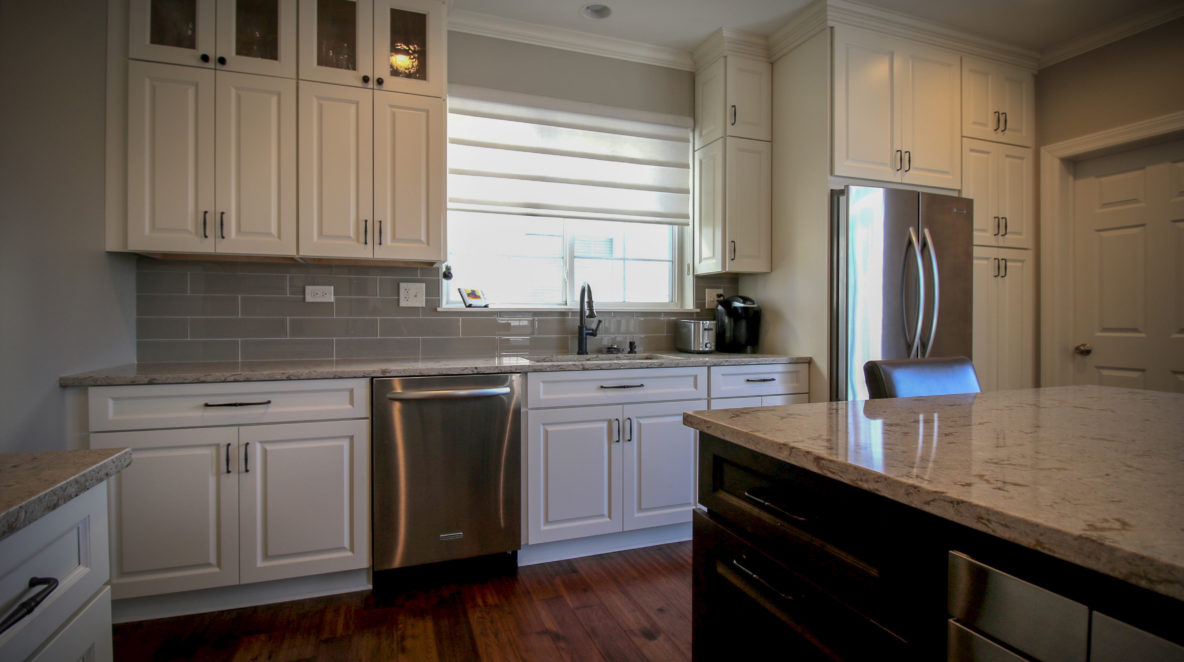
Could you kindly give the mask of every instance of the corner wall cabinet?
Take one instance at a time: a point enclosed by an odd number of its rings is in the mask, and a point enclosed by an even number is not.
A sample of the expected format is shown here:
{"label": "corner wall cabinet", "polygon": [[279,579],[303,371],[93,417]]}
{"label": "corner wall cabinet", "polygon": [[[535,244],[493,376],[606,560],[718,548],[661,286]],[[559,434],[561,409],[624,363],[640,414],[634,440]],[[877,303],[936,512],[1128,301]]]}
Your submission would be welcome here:
{"label": "corner wall cabinet", "polygon": [[1028,147],[1034,147],[1035,118],[1034,77],[1029,71],[999,63],[966,56],[962,60],[962,136]]}
{"label": "corner wall cabinet", "polygon": [[527,374],[526,433],[528,543],[535,544],[689,521],[694,501],[695,431],[682,425],[682,411],[706,409],[707,368],[656,368],[646,369],[533,373]]}
{"label": "corner wall cabinet", "polygon": [[369,563],[369,385],[367,380],[319,380],[311,381],[100,387],[89,389],[91,448],[131,447],[134,465],[110,482],[111,559],[113,598],[129,598],[366,568]]}
{"label": "corner wall cabinet", "polygon": [[723,273],[752,273],[769,271],[771,263],[771,225],[772,143],[740,138],[722,138],[694,152],[694,207],[693,211],[694,263],[696,274]]}
{"label": "corner wall cabinet", "polygon": [[695,148],[699,149],[723,136],[768,141],[772,140],[771,115],[771,80],[772,64],[756,58],[737,55],[724,55],[696,73],[695,88]]}
{"label": "corner wall cabinet", "polygon": [[995,246],[1013,248],[1032,248],[1034,244],[1035,196],[1035,175],[1032,149],[967,138],[963,138],[963,181],[962,196],[974,199],[973,241],[976,245]]}
{"label": "corner wall cabinet", "polygon": [[954,189],[961,188],[960,150],[961,124],[960,57],[955,53],[866,30],[837,25],[833,30],[833,175]]}
{"label": "corner wall cabinet", "polygon": [[973,284],[973,361],[982,389],[986,391],[1036,387],[1035,340],[1035,268],[1031,251],[975,246],[973,254],[972,278]]}

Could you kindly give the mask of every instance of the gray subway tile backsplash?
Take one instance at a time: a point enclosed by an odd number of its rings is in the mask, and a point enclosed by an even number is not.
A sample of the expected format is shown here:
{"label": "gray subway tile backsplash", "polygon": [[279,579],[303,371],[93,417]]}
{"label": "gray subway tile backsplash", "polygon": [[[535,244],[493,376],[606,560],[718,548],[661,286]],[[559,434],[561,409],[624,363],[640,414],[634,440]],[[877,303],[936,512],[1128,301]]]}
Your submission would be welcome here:
{"label": "gray subway tile backsplash", "polygon": [[[414,359],[542,355],[573,353],[577,313],[566,311],[439,310],[442,292],[438,268],[364,266],[312,264],[180,261],[140,257],[137,273],[137,358],[142,363],[224,361],[292,361],[306,359]],[[613,344],[625,349],[632,340],[645,352],[673,350],[674,320],[689,317],[703,318],[711,314],[701,302],[704,287],[722,287],[729,295],[735,291],[736,277],[716,276],[696,279],[697,312],[691,313],[601,311],[599,318],[604,322],[598,337],[588,339],[593,352]],[[418,282],[425,284],[425,307],[399,306],[399,283]],[[335,302],[304,302],[305,285],[332,285]]]}

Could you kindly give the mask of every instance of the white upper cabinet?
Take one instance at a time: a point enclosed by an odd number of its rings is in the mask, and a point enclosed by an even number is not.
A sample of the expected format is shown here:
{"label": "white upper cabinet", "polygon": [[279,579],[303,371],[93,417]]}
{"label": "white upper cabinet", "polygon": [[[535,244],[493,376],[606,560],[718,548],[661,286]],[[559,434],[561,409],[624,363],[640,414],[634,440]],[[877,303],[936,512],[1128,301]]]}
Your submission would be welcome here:
{"label": "white upper cabinet", "polygon": [[446,50],[446,6],[438,0],[375,0],[374,15],[374,84],[376,89],[438,97],[445,95]]}
{"label": "white upper cabinet", "polygon": [[368,88],[372,86],[373,63],[372,0],[300,0],[299,33],[299,70],[301,79]]}
{"label": "white upper cabinet", "polygon": [[376,92],[374,99],[373,163],[374,189],[374,258],[441,261],[445,258],[444,244],[445,130],[445,112],[443,99],[406,94]]}
{"label": "white upper cabinet", "polygon": [[968,137],[1029,147],[1034,146],[1034,121],[1035,117],[1034,76],[1028,71],[1002,64],[965,56],[962,63],[962,134]]}
{"label": "white upper cabinet", "polygon": [[696,113],[695,146],[698,149],[723,136],[744,138],[766,141],[771,141],[771,63],[754,58],[735,55],[726,55],[696,73]]}
{"label": "white upper cabinet", "polygon": [[694,179],[695,185],[693,220],[695,248],[694,261],[696,274],[767,272],[771,266],[771,225],[772,147],[770,142],[728,137],[696,151],[694,161]]}
{"label": "white upper cabinet", "polygon": [[296,71],[296,8],[292,2],[280,0],[129,0],[129,54],[130,58],[177,64],[294,78]]}
{"label": "white upper cabinet", "polygon": [[861,29],[836,25],[834,32],[833,90],[834,98],[833,171],[835,175],[954,189],[961,187],[960,128],[960,60],[957,54]]}
{"label": "white upper cabinet", "polygon": [[966,138],[963,141],[963,182],[962,195],[974,200],[974,241],[976,245],[1031,249],[1034,245],[1035,225],[1035,175],[1032,149]]}

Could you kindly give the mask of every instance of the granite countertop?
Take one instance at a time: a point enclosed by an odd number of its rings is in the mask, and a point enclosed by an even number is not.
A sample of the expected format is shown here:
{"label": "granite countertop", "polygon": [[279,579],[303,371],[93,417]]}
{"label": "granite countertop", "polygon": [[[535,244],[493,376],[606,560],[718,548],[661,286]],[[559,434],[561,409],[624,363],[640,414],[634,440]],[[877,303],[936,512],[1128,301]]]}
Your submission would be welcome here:
{"label": "granite countertop", "polygon": [[455,359],[391,360],[305,360],[153,364],[132,364],[62,377],[59,381],[63,387],[183,383],[199,383],[385,377],[553,371],[791,363],[808,363],[810,358],[765,354],[698,354],[674,352],[611,355],[607,354]]}
{"label": "granite countertop", "polygon": [[132,464],[132,452],[128,449],[103,449],[94,450],[57,451],[0,455],[0,540],[16,532]]}
{"label": "granite countertop", "polygon": [[1184,595],[1184,395],[1093,386],[1071,386],[965,395],[807,404],[794,406],[687,412],[683,421],[695,429],[946,519],[1180,600]]}

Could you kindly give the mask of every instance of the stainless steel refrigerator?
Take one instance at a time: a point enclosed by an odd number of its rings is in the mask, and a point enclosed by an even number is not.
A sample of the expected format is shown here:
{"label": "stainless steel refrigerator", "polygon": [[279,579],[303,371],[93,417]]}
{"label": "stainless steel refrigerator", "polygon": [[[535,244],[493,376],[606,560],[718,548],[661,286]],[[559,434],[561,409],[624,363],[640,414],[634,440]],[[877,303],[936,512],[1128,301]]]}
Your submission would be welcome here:
{"label": "stainless steel refrigerator", "polygon": [[973,203],[970,199],[885,188],[850,186],[831,192],[831,277],[830,367],[832,400],[852,400],[868,398],[863,369],[864,363],[870,360],[954,356],[972,357],[972,233]]}

